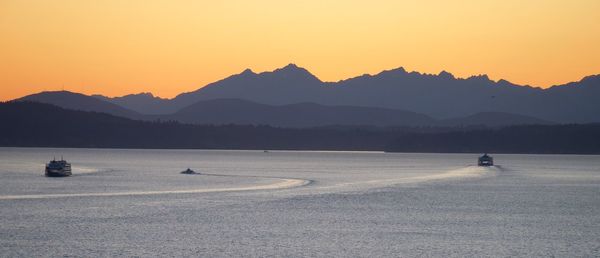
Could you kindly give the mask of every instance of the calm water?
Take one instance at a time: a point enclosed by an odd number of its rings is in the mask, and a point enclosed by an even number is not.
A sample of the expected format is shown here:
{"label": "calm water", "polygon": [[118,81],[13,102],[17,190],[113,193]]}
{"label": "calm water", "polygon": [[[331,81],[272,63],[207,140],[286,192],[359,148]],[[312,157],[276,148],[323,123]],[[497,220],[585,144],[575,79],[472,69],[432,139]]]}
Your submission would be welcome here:
{"label": "calm water", "polygon": [[[523,256],[600,257],[600,156],[520,155],[494,155],[498,167],[486,168],[472,166],[477,156],[472,154],[400,154],[357,152],[294,152],[162,150],[56,149],[0,148],[0,257],[74,256],[79,257],[114,256],[276,256],[280,257],[313,256],[360,256],[364,257],[399,256]],[[72,163],[74,176],[67,178],[47,178],[43,176],[44,162],[62,155]],[[178,173],[189,166],[203,175],[183,175]]]}

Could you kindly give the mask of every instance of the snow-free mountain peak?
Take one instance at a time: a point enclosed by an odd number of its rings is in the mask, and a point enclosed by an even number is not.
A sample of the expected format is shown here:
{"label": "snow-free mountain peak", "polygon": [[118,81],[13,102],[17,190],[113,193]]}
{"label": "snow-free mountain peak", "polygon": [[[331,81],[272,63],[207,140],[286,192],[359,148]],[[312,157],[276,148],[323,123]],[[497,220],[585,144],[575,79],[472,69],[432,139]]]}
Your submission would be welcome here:
{"label": "snow-free mountain peak", "polygon": [[298,66],[295,64],[291,63],[281,68],[280,68],[273,70],[275,71],[263,73],[266,74],[270,74],[275,76],[279,76],[287,79],[306,80],[316,82],[322,82],[316,76],[311,73],[306,69]]}
{"label": "snow-free mountain peak", "polygon": [[238,75],[256,75],[256,73],[252,70],[249,68],[246,69]]}
{"label": "snow-free mountain peak", "polygon": [[446,79],[455,79],[455,76],[451,73],[448,72],[444,70],[442,70],[438,75],[438,77]]}
{"label": "snow-free mountain peak", "polygon": [[447,71],[436,74],[408,73],[402,67],[386,71],[373,75],[361,76],[336,82],[322,82],[305,69],[293,64],[272,71],[257,73],[248,70],[207,85],[192,92],[181,94],[172,100],[160,99],[147,95],[133,95],[146,100],[138,101],[132,96],[113,99],[109,102],[146,114],[169,114],[200,101],[219,99],[240,99],[268,105],[287,105],[306,102],[332,106],[356,106],[406,110],[427,115],[437,119],[446,119],[484,112],[501,112],[522,115],[560,123],[579,123],[600,122],[599,112],[600,108],[600,76],[590,76],[578,81],[546,89],[516,85],[505,80],[493,81],[486,75],[473,76],[465,79],[455,77]]}

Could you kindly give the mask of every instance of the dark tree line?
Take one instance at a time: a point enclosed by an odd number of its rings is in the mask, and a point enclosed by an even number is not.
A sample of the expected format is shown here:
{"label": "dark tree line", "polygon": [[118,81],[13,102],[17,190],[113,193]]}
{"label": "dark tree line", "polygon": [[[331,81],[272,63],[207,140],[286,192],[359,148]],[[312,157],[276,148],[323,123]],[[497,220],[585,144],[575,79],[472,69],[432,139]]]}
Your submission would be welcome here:
{"label": "dark tree line", "polygon": [[392,133],[382,133],[358,129],[340,130],[332,128],[308,129],[287,129],[268,126],[236,125],[191,125],[168,121],[136,121],[101,113],[67,110],[51,105],[29,102],[0,103],[0,146],[47,147],[129,148],[190,148],[213,149],[254,149],[345,150],[382,150],[387,143],[393,139]]}
{"label": "dark tree line", "polygon": [[39,147],[131,148],[187,148],[210,149],[273,149],[296,150],[379,150],[405,152],[461,152],[528,153],[600,153],[600,124],[533,126],[517,126],[498,129],[488,129],[479,127],[463,128],[422,127],[418,128],[396,128],[342,127],[336,126],[306,129],[279,128],[268,126],[236,125],[191,125],[168,121],[137,121],[101,113],[67,110],[52,105],[28,102],[0,103],[0,146]]}
{"label": "dark tree line", "polygon": [[480,152],[501,153],[529,153],[552,154],[600,154],[600,124],[574,124],[570,125],[535,125],[513,126],[496,129],[484,129],[455,131],[434,133],[403,133],[394,141],[386,147],[386,151],[395,152],[449,152],[476,153]]}

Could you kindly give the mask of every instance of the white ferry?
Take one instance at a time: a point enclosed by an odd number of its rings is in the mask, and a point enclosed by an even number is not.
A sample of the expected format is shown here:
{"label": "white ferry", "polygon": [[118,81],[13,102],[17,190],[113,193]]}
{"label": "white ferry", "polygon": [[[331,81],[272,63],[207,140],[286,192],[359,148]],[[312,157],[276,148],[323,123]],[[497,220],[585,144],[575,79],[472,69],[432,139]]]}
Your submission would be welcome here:
{"label": "white ferry", "polygon": [[62,159],[57,161],[56,159],[55,159],[46,164],[45,171],[45,175],[48,177],[62,177],[71,176],[72,174],[71,168],[71,164],[69,163],[65,160],[61,158]]}

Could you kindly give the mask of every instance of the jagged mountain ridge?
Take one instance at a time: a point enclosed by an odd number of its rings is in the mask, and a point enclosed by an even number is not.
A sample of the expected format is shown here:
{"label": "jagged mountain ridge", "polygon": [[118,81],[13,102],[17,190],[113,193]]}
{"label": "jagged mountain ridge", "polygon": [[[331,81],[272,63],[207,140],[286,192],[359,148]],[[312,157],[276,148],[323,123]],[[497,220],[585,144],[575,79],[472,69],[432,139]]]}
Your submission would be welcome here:
{"label": "jagged mountain ridge", "polygon": [[[513,84],[505,80],[493,81],[485,75],[474,76],[467,78],[457,78],[445,71],[436,75],[408,72],[402,68],[384,71],[374,75],[364,75],[336,82],[323,82],[303,68],[291,64],[271,72],[255,73],[248,69],[240,73],[207,85],[195,91],[181,94],[170,100],[157,103],[156,98],[147,98],[147,105],[134,110],[138,111],[153,110],[155,114],[168,114],[200,101],[215,99],[242,99],[269,105],[283,105],[307,102],[333,106],[359,106],[406,110],[442,119],[467,116],[483,112],[503,112],[535,117],[545,120],[566,123],[576,123],[599,122],[600,98],[600,76],[589,76],[580,81],[544,89]],[[113,98],[112,103],[118,103],[118,98]]]}
{"label": "jagged mountain ridge", "polygon": [[[135,111],[139,113],[146,114],[159,114],[163,113],[163,107],[169,106],[169,102],[170,100],[154,96],[152,93],[146,92],[145,93],[131,94],[120,97],[112,98],[97,94],[91,96],[101,100],[109,102],[118,105],[127,109]],[[177,110],[173,110],[165,113],[171,113]]]}

